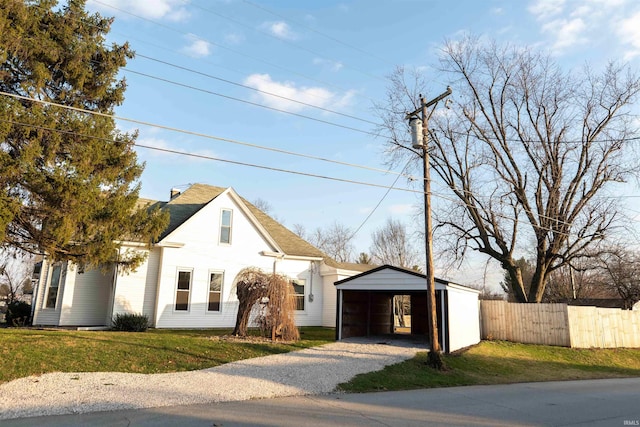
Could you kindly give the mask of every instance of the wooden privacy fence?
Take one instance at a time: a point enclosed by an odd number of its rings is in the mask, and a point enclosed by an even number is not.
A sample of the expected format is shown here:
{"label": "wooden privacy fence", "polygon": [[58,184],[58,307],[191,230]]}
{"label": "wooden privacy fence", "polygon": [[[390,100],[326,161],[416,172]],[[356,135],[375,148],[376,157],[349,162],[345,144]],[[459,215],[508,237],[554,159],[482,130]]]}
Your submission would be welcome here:
{"label": "wooden privacy fence", "polygon": [[608,348],[625,347],[629,348],[640,347],[640,311],[634,311],[617,309],[579,306],[569,306],[565,304],[527,304],[509,303],[505,301],[484,301],[480,305],[482,339],[496,339],[517,342],[581,348]]}

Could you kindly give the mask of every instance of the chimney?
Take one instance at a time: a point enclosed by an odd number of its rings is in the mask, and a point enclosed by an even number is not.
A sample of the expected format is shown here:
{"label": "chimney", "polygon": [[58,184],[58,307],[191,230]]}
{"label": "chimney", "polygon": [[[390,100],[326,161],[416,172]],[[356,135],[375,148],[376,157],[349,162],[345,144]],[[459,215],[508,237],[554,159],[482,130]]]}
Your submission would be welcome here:
{"label": "chimney", "polygon": [[172,188],[170,191],[170,200],[174,200],[173,199],[181,194],[181,192],[180,190],[176,188]]}

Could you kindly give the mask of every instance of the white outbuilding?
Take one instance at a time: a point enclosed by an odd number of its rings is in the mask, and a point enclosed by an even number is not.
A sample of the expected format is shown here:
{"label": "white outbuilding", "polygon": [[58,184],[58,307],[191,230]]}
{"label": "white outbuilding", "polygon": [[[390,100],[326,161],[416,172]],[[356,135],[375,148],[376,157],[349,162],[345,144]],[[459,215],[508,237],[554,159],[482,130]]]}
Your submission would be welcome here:
{"label": "white outbuilding", "polygon": [[[387,335],[392,334],[418,336],[427,334],[427,285],[426,276],[414,271],[388,265],[384,265],[334,283],[337,290],[336,333],[338,340],[351,337]],[[480,342],[479,295],[481,291],[436,278],[435,285],[438,332],[441,348],[447,353],[476,344]],[[399,317],[399,311],[404,312]]]}

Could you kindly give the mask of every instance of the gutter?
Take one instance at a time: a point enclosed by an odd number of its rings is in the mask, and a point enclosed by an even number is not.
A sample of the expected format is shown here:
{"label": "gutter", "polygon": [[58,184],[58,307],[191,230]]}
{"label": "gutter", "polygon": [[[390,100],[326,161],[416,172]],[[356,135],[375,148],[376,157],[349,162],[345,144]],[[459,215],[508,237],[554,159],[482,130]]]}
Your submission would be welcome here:
{"label": "gutter", "polygon": [[266,251],[262,251],[258,253],[263,256],[272,257],[280,259],[298,260],[315,261],[321,261],[325,258],[321,257],[318,257],[298,255],[289,255],[282,253],[278,252]]}

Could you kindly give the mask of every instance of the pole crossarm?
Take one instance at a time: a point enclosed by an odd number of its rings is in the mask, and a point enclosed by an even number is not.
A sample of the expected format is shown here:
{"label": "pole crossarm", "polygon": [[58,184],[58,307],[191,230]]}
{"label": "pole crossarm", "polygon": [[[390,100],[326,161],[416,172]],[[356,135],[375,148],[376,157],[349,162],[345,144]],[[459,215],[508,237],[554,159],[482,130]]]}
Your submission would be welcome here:
{"label": "pole crossarm", "polygon": [[[450,86],[448,86],[445,92],[436,97],[422,105],[414,111],[409,113],[406,113],[405,117],[406,121],[412,117],[417,115],[423,111],[423,108],[427,108],[435,104],[448,96],[453,92]],[[423,119],[424,121],[424,116]]]}

